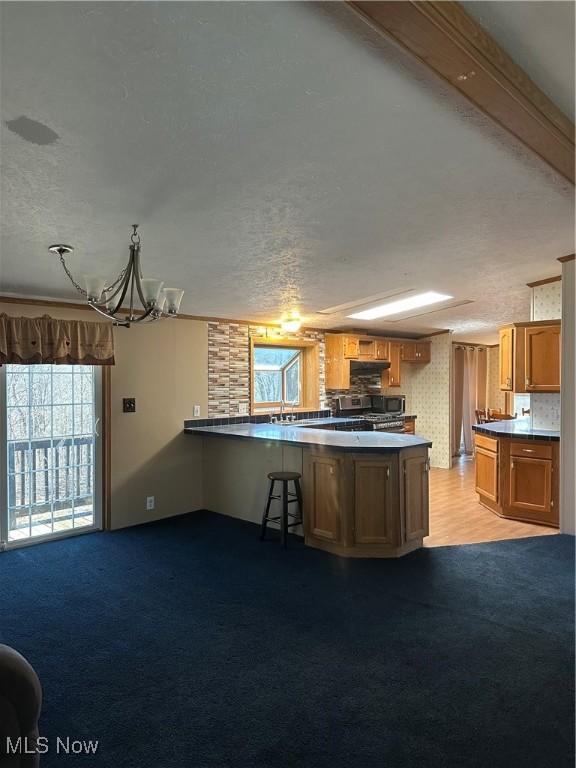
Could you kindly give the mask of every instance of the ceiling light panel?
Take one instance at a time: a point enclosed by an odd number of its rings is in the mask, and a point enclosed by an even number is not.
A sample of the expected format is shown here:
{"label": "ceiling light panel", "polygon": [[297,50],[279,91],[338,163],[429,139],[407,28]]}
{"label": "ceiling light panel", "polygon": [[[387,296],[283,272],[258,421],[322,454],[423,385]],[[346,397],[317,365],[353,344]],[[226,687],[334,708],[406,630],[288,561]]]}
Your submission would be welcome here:
{"label": "ceiling light panel", "polygon": [[418,294],[390,302],[356,313],[346,316],[350,318],[361,320],[372,320],[408,312],[412,310],[451,300],[453,296],[432,291]]}

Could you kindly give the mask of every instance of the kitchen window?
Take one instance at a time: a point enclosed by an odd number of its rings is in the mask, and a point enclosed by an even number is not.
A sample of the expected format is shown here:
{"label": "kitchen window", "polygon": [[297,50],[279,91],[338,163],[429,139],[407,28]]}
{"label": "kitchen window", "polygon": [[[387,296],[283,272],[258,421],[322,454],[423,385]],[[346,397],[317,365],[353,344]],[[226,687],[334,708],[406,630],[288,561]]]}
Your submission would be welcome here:
{"label": "kitchen window", "polygon": [[315,410],[319,408],[319,396],[318,343],[309,340],[267,339],[258,339],[251,340],[252,395],[251,400],[252,413],[277,411],[283,401],[289,411],[306,410]]}
{"label": "kitchen window", "polygon": [[301,377],[302,369],[300,349],[263,346],[256,346],[254,350],[253,364],[254,368],[254,403],[264,405],[279,405],[282,400],[287,404],[298,406],[301,402]]}

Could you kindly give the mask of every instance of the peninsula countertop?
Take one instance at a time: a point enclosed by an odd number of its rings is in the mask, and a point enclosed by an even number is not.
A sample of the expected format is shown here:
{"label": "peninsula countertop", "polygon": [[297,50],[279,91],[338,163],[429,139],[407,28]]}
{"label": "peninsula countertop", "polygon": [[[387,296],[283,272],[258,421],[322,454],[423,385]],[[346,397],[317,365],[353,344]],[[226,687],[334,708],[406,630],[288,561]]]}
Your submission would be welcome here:
{"label": "peninsula countertop", "polygon": [[560,432],[553,430],[545,430],[532,428],[530,419],[508,419],[510,420],[492,422],[473,425],[472,429],[477,433],[495,437],[510,437],[522,439],[533,440],[560,441]]}
{"label": "peninsula countertop", "polygon": [[317,429],[312,426],[296,426],[297,422],[289,425],[244,423],[219,426],[185,427],[184,433],[208,437],[248,440],[261,440],[293,445],[324,448],[354,452],[388,453],[416,447],[432,447],[432,442],[422,437],[406,434],[371,431],[352,432]]}

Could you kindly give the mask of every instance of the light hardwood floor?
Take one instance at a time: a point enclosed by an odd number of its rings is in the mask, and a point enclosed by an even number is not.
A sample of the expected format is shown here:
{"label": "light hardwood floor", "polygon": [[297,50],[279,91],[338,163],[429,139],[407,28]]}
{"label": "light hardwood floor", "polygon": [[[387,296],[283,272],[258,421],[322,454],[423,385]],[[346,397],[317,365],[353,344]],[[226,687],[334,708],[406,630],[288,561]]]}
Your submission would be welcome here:
{"label": "light hardwood floor", "polygon": [[482,542],[545,535],[558,533],[558,529],[502,519],[480,504],[474,488],[474,459],[470,457],[461,457],[450,470],[432,469],[430,473],[430,536],[424,539],[424,546],[429,547]]}

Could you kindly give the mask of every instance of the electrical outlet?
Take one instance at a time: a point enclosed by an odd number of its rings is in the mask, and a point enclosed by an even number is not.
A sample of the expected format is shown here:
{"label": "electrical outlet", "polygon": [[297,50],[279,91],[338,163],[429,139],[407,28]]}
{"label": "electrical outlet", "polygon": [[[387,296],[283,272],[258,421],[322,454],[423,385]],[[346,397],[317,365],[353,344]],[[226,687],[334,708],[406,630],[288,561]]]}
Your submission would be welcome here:
{"label": "electrical outlet", "polygon": [[132,413],[136,412],[136,405],[135,398],[123,398],[123,413]]}
{"label": "electrical outlet", "polygon": [[245,403],[240,403],[239,406],[239,414],[242,415],[247,415],[248,413],[248,405]]}
{"label": "electrical outlet", "polygon": [[200,417],[201,415],[201,406],[199,405],[194,405],[193,408],[193,416],[196,417]]}
{"label": "electrical outlet", "polygon": [[146,500],[146,510],[149,511],[153,511],[155,508],[155,497],[153,496],[148,496]]}

